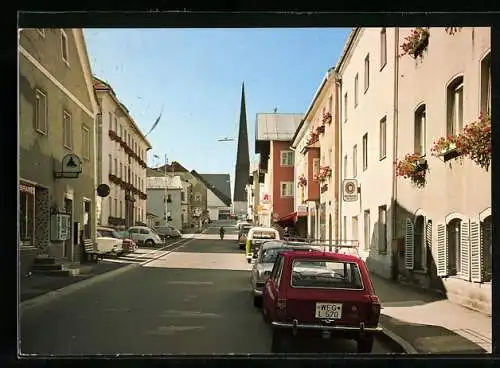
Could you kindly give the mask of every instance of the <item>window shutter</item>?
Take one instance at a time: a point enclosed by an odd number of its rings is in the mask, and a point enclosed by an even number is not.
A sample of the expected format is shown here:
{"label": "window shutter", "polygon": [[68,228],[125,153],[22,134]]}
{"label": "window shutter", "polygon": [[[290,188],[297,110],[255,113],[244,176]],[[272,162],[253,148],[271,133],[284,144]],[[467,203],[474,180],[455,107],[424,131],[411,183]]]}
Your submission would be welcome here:
{"label": "window shutter", "polygon": [[470,257],[469,226],[469,220],[461,221],[460,240],[460,274],[461,278],[467,281],[470,281]]}
{"label": "window shutter", "polygon": [[437,276],[443,277],[448,275],[448,254],[447,233],[446,224],[438,224],[437,227]]}
{"label": "window shutter", "polygon": [[414,266],[414,226],[411,220],[407,218],[406,221],[406,225],[405,248],[405,268],[411,270],[413,270]]}
{"label": "window shutter", "polygon": [[[425,217],[426,222],[425,223],[425,247],[424,251],[425,257],[424,255],[426,261],[428,261],[427,258],[428,256],[427,249],[430,249],[430,253],[433,257],[435,253],[435,252],[432,246],[432,222],[426,218]],[[425,263],[428,264],[428,262]]]}
{"label": "window shutter", "polygon": [[483,278],[482,271],[483,266],[482,257],[482,250],[481,246],[482,242],[482,232],[480,235],[480,227],[478,221],[471,221],[469,230],[470,248],[471,270],[470,275],[471,281],[476,282],[482,282]]}

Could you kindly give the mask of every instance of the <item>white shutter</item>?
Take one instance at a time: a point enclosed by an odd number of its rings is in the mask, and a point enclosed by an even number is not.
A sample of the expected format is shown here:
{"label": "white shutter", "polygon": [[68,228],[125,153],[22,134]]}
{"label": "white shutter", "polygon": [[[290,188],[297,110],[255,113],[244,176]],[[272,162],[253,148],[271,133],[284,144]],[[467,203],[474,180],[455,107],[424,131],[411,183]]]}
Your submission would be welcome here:
{"label": "white shutter", "polygon": [[442,277],[448,275],[448,254],[447,233],[446,224],[438,224],[437,227],[437,275]]}
{"label": "white shutter", "polygon": [[414,266],[414,226],[411,220],[407,218],[406,220],[405,253],[405,268],[411,270],[413,270]]}
{"label": "white shutter", "polygon": [[465,220],[461,222],[460,239],[460,277],[466,281],[470,281],[470,258],[469,227],[469,220]]}
{"label": "white shutter", "polygon": [[[432,222],[426,218],[425,227],[425,241],[424,258],[426,262],[425,265],[426,270],[427,268],[427,263],[428,265],[430,260],[428,260],[429,254],[432,256],[435,252],[432,246]],[[430,251],[430,253],[426,252],[428,248]]]}
{"label": "white shutter", "polygon": [[482,282],[482,269],[483,265],[482,258],[482,249],[481,245],[483,244],[483,234],[480,230],[479,222],[475,221],[471,221],[469,230],[470,246],[471,272],[470,271],[471,281],[476,282]]}

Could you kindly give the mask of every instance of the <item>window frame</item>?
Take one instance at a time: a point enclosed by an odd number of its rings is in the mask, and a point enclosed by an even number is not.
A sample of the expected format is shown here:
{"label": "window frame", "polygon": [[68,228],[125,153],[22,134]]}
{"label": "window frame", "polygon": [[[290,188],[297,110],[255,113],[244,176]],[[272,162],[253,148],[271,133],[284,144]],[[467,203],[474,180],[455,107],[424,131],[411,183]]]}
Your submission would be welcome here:
{"label": "window frame", "polygon": [[[63,112],[63,145],[65,149],[72,150],[73,148],[73,131],[72,116],[70,112],[64,109]],[[67,127],[67,122],[69,122],[68,126]],[[69,142],[66,141],[68,138]]]}
{"label": "window frame", "polygon": [[370,85],[370,60],[369,58],[370,54],[368,53],[365,58],[364,61],[364,92],[365,94],[368,90]]}
{"label": "window frame", "polygon": [[362,138],[362,147],[363,153],[362,151],[363,157],[363,171],[366,171],[368,168],[368,133],[365,133]]}
{"label": "window frame", "polygon": [[318,181],[320,179],[317,177],[320,171],[320,158],[313,158],[312,162],[313,168],[312,166],[313,179],[314,181]]}
{"label": "window frame", "polygon": [[491,102],[492,98],[491,83],[491,50],[481,59],[480,66],[480,112],[483,114],[491,114]]}
{"label": "window frame", "polygon": [[288,167],[293,166],[293,151],[289,150],[281,150],[280,153],[280,166],[283,167]]}
{"label": "window frame", "polygon": [[414,152],[418,154],[422,157],[426,156],[427,145],[426,134],[426,104],[422,104],[415,110],[414,117]]}
{"label": "window frame", "polygon": [[357,72],[354,79],[354,106],[355,108],[358,106],[359,98],[358,94],[359,84],[359,75]]}
{"label": "window frame", "polygon": [[363,233],[364,239],[364,250],[368,250],[370,249],[371,241],[371,219],[370,210],[368,209],[363,211],[363,221],[364,229]]}
{"label": "window frame", "polygon": [[[447,91],[446,108],[447,115],[446,118],[446,136],[454,136],[458,134],[463,130],[464,124],[464,89],[465,83],[463,75],[459,75],[454,78],[448,85],[446,91]],[[457,104],[456,100],[457,96],[457,91],[461,89],[461,106]],[[458,109],[461,114],[461,121],[458,121],[457,112]]]}
{"label": "window frame", "polygon": [[380,71],[382,71],[387,63],[387,36],[386,27],[382,27],[381,31],[380,32],[380,60]]}
{"label": "window frame", "polygon": [[387,156],[387,116],[385,116],[380,120],[379,125],[379,160],[384,160]]}
{"label": "window frame", "polygon": [[[61,43],[61,56],[64,63],[68,66],[69,66],[69,50],[68,37],[64,29],[61,29],[61,39],[60,37]],[[66,52],[66,56],[64,55]]]}
{"label": "window frame", "polygon": [[[39,133],[44,135],[48,135],[48,111],[47,94],[39,88],[35,88],[35,109],[34,107],[35,115],[35,130]],[[38,97],[43,97],[44,103],[44,128],[42,128],[40,124],[39,113],[38,109],[40,98]]]}
{"label": "window frame", "polygon": [[348,108],[347,110],[348,102],[348,92],[346,91],[344,95],[344,123],[346,123],[348,119],[348,112],[347,114]]}
{"label": "window frame", "polygon": [[[294,190],[293,192],[294,187],[293,182],[289,181],[280,181],[280,197],[283,198],[293,197],[294,195]],[[290,193],[291,194],[287,194],[286,191],[287,188],[289,188],[288,193]]]}

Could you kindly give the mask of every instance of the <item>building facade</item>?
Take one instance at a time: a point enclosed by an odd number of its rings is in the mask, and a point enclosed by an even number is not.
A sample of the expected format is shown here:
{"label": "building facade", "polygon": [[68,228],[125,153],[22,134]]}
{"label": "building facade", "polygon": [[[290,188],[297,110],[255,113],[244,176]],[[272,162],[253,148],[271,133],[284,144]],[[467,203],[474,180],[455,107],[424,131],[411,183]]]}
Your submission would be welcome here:
{"label": "building facade", "polygon": [[179,176],[151,176],[146,178],[146,188],[148,196],[147,201],[147,212],[151,215],[147,216],[156,222],[153,223],[155,227],[160,226],[170,225],[178,229],[182,229],[182,194],[183,190],[182,181]]}
{"label": "building facade", "polygon": [[20,266],[22,274],[29,269],[36,255],[43,254],[73,262],[80,259],[80,237],[95,238],[95,199],[96,195],[95,148],[95,122],[97,105],[92,85],[92,75],[82,29],[55,29],[22,29],[19,33],[19,163],[20,182],[19,186]]}
{"label": "building facade", "polygon": [[[455,137],[461,135],[468,124],[478,120],[481,113],[486,115],[491,112],[491,49],[490,28],[464,27],[454,34],[449,34],[444,28],[432,27],[423,31],[428,33],[428,42],[420,57],[415,59],[410,54],[399,58],[398,99],[397,154],[399,160],[404,160],[405,155],[414,154],[425,163],[424,181],[420,182],[402,177],[397,177],[397,219],[396,236],[400,243],[399,262],[399,278],[428,288],[437,289],[447,294],[448,298],[468,307],[491,313],[492,240],[491,235],[491,173],[487,167],[482,167],[468,157],[455,155],[453,147],[439,151],[435,143],[441,137]],[[403,44],[412,30],[408,28],[399,28],[399,44]]]}
{"label": "building facade", "polygon": [[94,76],[94,88],[96,92],[99,108],[97,138],[98,156],[97,166],[98,170],[98,182],[109,185],[111,194],[106,198],[101,199],[98,222],[103,225],[128,227],[138,224],[146,224],[146,202],[147,196],[145,187],[147,150],[151,149],[151,145],[132,118],[127,109],[118,99],[114,91],[110,85]]}

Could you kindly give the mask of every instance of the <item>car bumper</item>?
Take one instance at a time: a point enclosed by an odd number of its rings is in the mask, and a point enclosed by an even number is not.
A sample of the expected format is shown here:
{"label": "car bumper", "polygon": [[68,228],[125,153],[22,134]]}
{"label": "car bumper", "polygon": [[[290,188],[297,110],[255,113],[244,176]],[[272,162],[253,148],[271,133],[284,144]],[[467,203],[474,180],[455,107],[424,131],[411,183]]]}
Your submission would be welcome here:
{"label": "car bumper", "polygon": [[273,327],[278,328],[292,329],[292,331],[296,332],[299,330],[315,330],[328,331],[349,332],[353,332],[362,333],[367,332],[374,333],[378,333],[383,331],[382,327],[379,326],[375,327],[365,327],[363,323],[358,326],[333,325],[331,326],[327,325],[311,324],[304,324],[298,323],[295,319],[293,323],[281,322],[273,321],[272,324]]}
{"label": "car bumper", "polygon": [[258,288],[254,287],[253,288],[253,295],[256,296],[262,296],[263,294],[263,289]]}

